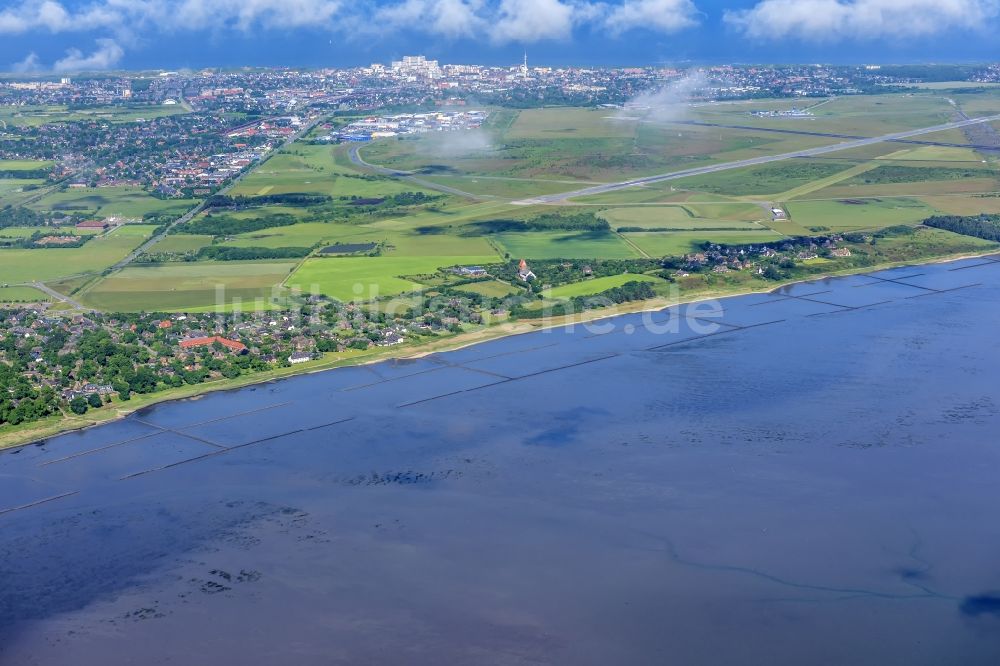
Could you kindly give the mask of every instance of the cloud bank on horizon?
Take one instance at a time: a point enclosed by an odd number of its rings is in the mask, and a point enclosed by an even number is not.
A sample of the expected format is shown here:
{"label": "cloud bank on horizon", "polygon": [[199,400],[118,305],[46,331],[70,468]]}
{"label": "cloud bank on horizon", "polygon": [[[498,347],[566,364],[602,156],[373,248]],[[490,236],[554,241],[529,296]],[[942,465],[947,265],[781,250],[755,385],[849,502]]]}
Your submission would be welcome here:
{"label": "cloud bank on horizon", "polygon": [[744,0],[741,6],[721,6],[717,0],[145,0],[12,0],[0,5],[0,42],[3,36],[35,36],[65,40],[65,55],[46,65],[33,51],[11,67],[17,72],[104,70],[123,64],[127,49],[141,49],[166,35],[205,33],[218,40],[231,33],[243,35],[268,32],[325,31],[346,41],[411,33],[451,41],[467,41],[490,46],[546,42],[570,42],[581,33],[608,43],[625,39],[626,33],[642,33],[645,38],[683,33],[714,21],[732,38],[758,44],[772,39],[826,43],[872,40],[897,40],[965,32],[986,35],[997,27],[1000,0]]}

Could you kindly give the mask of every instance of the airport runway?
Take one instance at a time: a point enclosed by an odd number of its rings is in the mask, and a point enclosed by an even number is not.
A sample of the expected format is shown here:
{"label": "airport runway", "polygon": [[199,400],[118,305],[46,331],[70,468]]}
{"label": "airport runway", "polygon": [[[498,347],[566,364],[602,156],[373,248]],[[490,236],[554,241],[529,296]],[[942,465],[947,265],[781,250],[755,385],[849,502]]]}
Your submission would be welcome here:
{"label": "airport runway", "polygon": [[541,196],[513,202],[518,205],[559,204],[575,198],[601,194],[671,180],[780,161],[795,158],[809,157],[861,147],[884,142],[896,141],[925,134],[953,129],[957,129],[972,125],[1000,120],[1000,114],[983,117],[963,120],[917,129],[887,134],[881,136],[849,140],[829,145],[780,154],[759,157],[677,171],[668,173],[590,187],[574,191]]}

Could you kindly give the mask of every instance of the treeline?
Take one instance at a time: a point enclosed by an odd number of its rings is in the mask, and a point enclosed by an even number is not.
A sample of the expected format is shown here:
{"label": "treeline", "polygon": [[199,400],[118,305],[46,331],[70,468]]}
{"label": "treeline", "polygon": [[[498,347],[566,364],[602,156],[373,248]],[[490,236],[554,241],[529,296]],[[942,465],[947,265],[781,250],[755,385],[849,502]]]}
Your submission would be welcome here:
{"label": "treeline", "polygon": [[47,220],[46,216],[33,210],[23,207],[9,207],[0,209],[0,228],[23,226],[43,226],[47,224]]}
{"label": "treeline", "polygon": [[526,307],[523,303],[517,303],[512,306],[510,312],[512,318],[519,319],[536,319],[548,316],[563,316],[586,310],[597,309],[615,304],[652,299],[656,296],[655,291],[650,282],[642,281],[632,281],[594,295],[575,297],[568,302],[555,303],[552,307],[539,309]]}
{"label": "treeline", "polygon": [[196,259],[220,261],[243,261],[267,259],[301,258],[307,256],[312,250],[308,247],[280,247],[276,248],[258,247],[235,247],[214,245],[201,248],[196,255]]}
{"label": "treeline", "polygon": [[69,235],[56,232],[50,234],[42,231],[37,231],[30,236],[17,238],[4,239],[0,239],[0,247],[22,249],[68,249],[81,247],[95,236],[91,235],[74,235],[73,240],[48,244],[38,242],[48,236],[55,236],[68,239]]}
{"label": "treeline", "polygon": [[1000,215],[981,214],[976,216],[933,216],[923,221],[924,225],[986,240],[1000,242]]}
{"label": "treeline", "polygon": [[331,200],[331,196],[305,193],[285,193],[249,197],[243,196],[214,195],[207,200],[206,206],[210,208],[242,208],[266,205],[280,205],[292,207],[306,207],[324,204]]}
{"label": "treeline", "polygon": [[607,221],[590,212],[585,212],[567,215],[547,213],[526,220],[510,219],[499,219],[479,221],[467,225],[465,235],[476,235],[516,231],[538,231],[561,230],[600,233],[610,232],[611,228]]}
{"label": "treeline", "polygon": [[[655,271],[663,268],[662,260],[641,258],[621,259],[562,259],[530,260],[530,268],[538,278],[531,283],[540,287],[542,285],[557,286],[579,281],[583,278],[591,277],[595,278],[628,273],[637,274]],[[518,277],[519,259],[514,257],[509,263],[486,266],[489,273],[501,280],[515,284],[521,283]]]}
{"label": "treeline", "polygon": [[866,184],[891,184],[921,182],[926,181],[959,180],[969,178],[986,178],[992,175],[990,171],[979,169],[968,169],[948,167],[917,167],[894,165],[881,165],[874,169],[854,177],[847,183]]}
{"label": "treeline", "polygon": [[0,169],[0,179],[45,179],[49,176],[51,169],[36,169],[20,170]]}
{"label": "treeline", "polygon": [[293,225],[298,222],[299,218],[286,213],[243,219],[225,215],[208,215],[174,227],[174,233],[181,233],[218,236],[228,236],[257,231],[269,228]]}

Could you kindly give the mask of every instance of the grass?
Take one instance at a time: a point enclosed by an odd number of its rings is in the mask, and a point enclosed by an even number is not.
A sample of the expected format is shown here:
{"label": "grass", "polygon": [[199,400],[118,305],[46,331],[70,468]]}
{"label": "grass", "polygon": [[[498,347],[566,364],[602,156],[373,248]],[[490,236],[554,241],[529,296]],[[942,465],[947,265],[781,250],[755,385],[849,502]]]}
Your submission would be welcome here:
{"label": "grass", "polygon": [[629,240],[649,255],[654,257],[675,256],[697,251],[702,243],[709,242],[724,244],[745,244],[769,242],[782,239],[782,235],[772,231],[762,230],[758,231],[712,231],[668,232],[640,232],[624,234]]}
{"label": "grass", "polygon": [[633,281],[657,283],[665,282],[661,278],[640,274],[622,274],[602,277],[560,286],[543,292],[546,298],[559,299],[567,299],[579,296],[585,296],[597,294]]}
{"label": "grass", "polygon": [[27,249],[10,249],[0,250],[0,284],[14,284],[37,281],[48,281],[80,274],[97,273],[112,265],[126,256],[142,242],[143,236],[113,233],[93,239],[80,248]]}
{"label": "grass", "polygon": [[494,280],[490,281],[478,282],[456,287],[457,290],[462,291],[479,294],[486,297],[501,298],[523,290],[506,283]]}
{"label": "grass", "polygon": [[103,280],[79,298],[86,305],[109,311],[136,311],[149,310],[182,311],[198,309],[213,309],[220,303],[231,307],[234,298],[248,304],[256,300],[268,303],[276,294],[280,284],[296,266],[291,262],[185,262],[152,266],[132,265]]}
{"label": "grass", "polygon": [[336,198],[342,196],[377,197],[409,191],[421,191],[419,187],[413,183],[377,176],[357,177],[363,175],[359,170],[339,164],[334,153],[338,149],[327,145],[309,145],[298,143],[277,153],[245,178],[229,192],[233,196],[245,196],[249,197],[293,193],[307,193],[327,195]]}
{"label": "grass", "polygon": [[938,212],[920,200],[901,198],[886,198],[884,199],[855,199],[788,202],[787,207],[791,220],[803,227],[822,227],[837,231],[856,229],[874,229],[901,224],[914,224]]}
{"label": "grass", "polygon": [[423,289],[422,284],[408,277],[435,273],[439,268],[457,265],[479,265],[497,261],[496,255],[476,256],[434,256],[402,257],[398,256],[370,257],[316,258],[307,259],[295,273],[287,280],[286,285],[306,293],[319,293],[344,301],[363,300]]}
{"label": "grass", "polygon": [[17,286],[13,287],[0,287],[0,303],[19,303],[46,302],[50,300],[50,297],[42,291],[29,287],[24,287]]}
{"label": "grass", "polygon": [[616,234],[558,231],[550,232],[506,232],[495,235],[497,243],[512,257],[530,259],[583,258],[632,258],[640,255]]}
{"label": "grass", "polygon": [[832,177],[852,165],[819,161],[792,159],[760,166],[738,169],[679,179],[672,182],[676,187],[732,196],[761,195],[773,195],[823,179]]}
{"label": "grass", "polygon": [[35,127],[47,124],[88,120],[104,120],[115,123],[134,122],[139,119],[150,119],[188,113],[182,104],[177,105],[125,106],[115,106],[70,110],[65,106],[54,105],[48,106],[26,106],[22,107],[0,106],[0,120],[14,126]]}
{"label": "grass", "polygon": [[[759,206],[744,204],[721,204],[717,206],[688,206],[682,205],[630,207],[609,209],[599,213],[613,228],[626,227],[685,229],[714,229],[754,228],[754,223],[746,220],[761,219],[768,216]],[[721,215],[726,215],[730,219],[721,219]]]}
{"label": "grass", "polygon": [[5,171],[23,171],[43,169],[47,169],[53,166],[54,162],[50,160],[5,159],[0,159],[0,172]]}
{"label": "grass", "polygon": [[194,207],[198,202],[192,199],[175,199],[161,200],[138,188],[117,186],[113,187],[68,189],[50,193],[29,206],[35,210],[68,213],[78,213],[98,217],[120,216],[130,218],[141,218],[146,214],[174,214],[178,216]]}
{"label": "grass", "polygon": [[189,234],[171,234],[164,237],[154,245],[151,251],[154,253],[177,253],[181,254],[189,252],[195,252],[211,243],[213,236]]}

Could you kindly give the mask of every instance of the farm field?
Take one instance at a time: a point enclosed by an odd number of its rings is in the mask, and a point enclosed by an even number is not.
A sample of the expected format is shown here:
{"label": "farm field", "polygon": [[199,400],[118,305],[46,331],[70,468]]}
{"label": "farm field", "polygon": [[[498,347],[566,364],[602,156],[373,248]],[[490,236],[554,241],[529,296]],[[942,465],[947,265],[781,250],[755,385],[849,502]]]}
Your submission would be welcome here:
{"label": "farm field", "polygon": [[498,261],[495,255],[478,256],[362,257],[320,258],[307,259],[287,281],[285,285],[306,294],[319,293],[344,301],[367,300],[382,296],[390,296],[423,288],[422,284],[407,276],[434,274],[439,268],[457,265],[479,265]]}
{"label": "farm field", "polygon": [[838,231],[858,229],[873,229],[901,224],[915,224],[938,212],[920,200],[904,198],[881,198],[877,199],[854,199],[814,201],[790,201],[787,207],[791,220],[804,227],[818,227]]}
{"label": "farm field", "polygon": [[600,216],[607,220],[613,228],[624,227],[634,227],[648,229],[732,229],[744,228],[748,230],[760,227],[751,220],[763,219],[770,216],[759,205],[738,204],[697,205],[643,206],[610,209],[601,211]]}
{"label": "farm field", "polygon": [[589,279],[584,281],[552,288],[543,292],[544,296],[551,299],[567,299],[579,296],[586,296],[600,293],[633,281],[655,283],[665,283],[663,279],[657,277],[641,274],[623,274]]}
{"label": "farm field", "polygon": [[112,187],[69,189],[48,194],[29,206],[34,209],[40,211],[100,217],[120,216],[130,218],[140,218],[147,214],[171,214],[180,215],[194,207],[198,202],[192,199],[158,199],[138,188],[118,186]]}
{"label": "farm field", "polygon": [[88,306],[111,311],[182,311],[199,308],[214,309],[220,302],[227,308],[231,308],[235,299],[241,301],[246,309],[252,308],[257,300],[266,305],[274,296],[280,294],[280,284],[296,266],[294,262],[186,262],[156,265],[133,265],[105,279],[78,297]]}
{"label": "farm field", "polygon": [[50,160],[36,160],[14,159],[0,159],[0,172],[32,171],[42,169],[50,169],[55,163]]}
{"label": "farm field", "polygon": [[656,257],[681,255],[697,251],[702,243],[707,242],[726,244],[747,244],[771,242],[782,239],[784,235],[768,230],[758,231],[702,231],[666,232],[632,232],[624,234],[626,238],[650,256]]}
{"label": "farm field", "polygon": [[478,282],[456,287],[457,290],[467,292],[479,294],[483,296],[495,298],[501,298],[522,290],[515,286],[499,281],[493,280],[491,281]]}
{"label": "farm field", "polygon": [[121,234],[116,231],[93,239],[80,248],[26,249],[0,249],[0,284],[8,284],[12,285],[36,281],[49,281],[73,275],[99,272],[125,257],[142,242],[144,236],[133,234]]}
{"label": "farm field", "polygon": [[87,120],[106,120],[110,122],[133,122],[139,119],[150,119],[187,113],[187,109],[178,103],[177,105],[157,105],[128,107],[114,106],[70,110],[66,107],[57,105],[45,106],[0,107],[0,121],[19,126],[34,127],[54,123]]}
{"label": "farm field", "polygon": [[420,191],[414,184],[385,177],[362,174],[353,169],[339,165],[333,153],[338,149],[327,145],[316,145],[296,144],[277,153],[246,177],[229,193],[233,196],[251,197],[295,193],[319,194],[334,197],[378,197],[410,191]]}
{"label": "farm field", "polygon": [[609,233],[572,232],[566,231],[507,232],[496,234],[495,240],[512,258],[541,259],[608,258],[631,258],[641,256],[617,235]]}
{"label": "farm field", "polygon": [[270,228],[236,235],[222,242],[223,246],[244,247],[308,247],[318,243],[348,242],[378,240],[381,234],[365,226],[341,224],[304,222],[292,225]]}
{"label": "farm field", "polygon": [[46,302],[52,300],[49,296],[43,292],[34,288],[21,286],[7,287],[0,286],[0,304],[11,303],[19,303]]}
{"label": "farm field", "polygon": [[185,234],[170,234],[159,241],[152,247],[152,252],[157,253],[179,253],[194,252],[210,244],[212,240],[212,236],[205,235]]}

